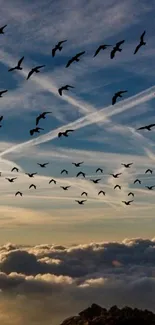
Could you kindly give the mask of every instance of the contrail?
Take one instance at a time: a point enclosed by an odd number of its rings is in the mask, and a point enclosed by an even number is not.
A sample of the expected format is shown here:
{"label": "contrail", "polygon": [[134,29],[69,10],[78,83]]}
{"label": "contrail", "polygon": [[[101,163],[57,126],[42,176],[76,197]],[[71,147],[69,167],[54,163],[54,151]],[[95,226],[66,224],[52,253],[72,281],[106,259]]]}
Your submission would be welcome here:
{"label": "contrail", "polygon": [[[49,132],[36,138],[16,145],[12,147],[7,149],[0,153],[0,157],[1,157],[9,153],[23,149],[26,147],[28,147],[50,141],[54,139],[58,136],[58,132],[62,131],[62,129],[64,129],[73,128],[74,130],[82,128],[86,126],[94,124],[100,121],[104,122],[108,120],[106,119],[109,117],[125,111],[139,104],[146,102],[154,98],[155,85],[129,98],[122,101],[122,102],[115,105],[115,108],[111,105],[102,109],[97,112],[92,113],[78,119],[73,122],[67,124],[63,126]],[[104,113],[107,112],[106,114]]]}

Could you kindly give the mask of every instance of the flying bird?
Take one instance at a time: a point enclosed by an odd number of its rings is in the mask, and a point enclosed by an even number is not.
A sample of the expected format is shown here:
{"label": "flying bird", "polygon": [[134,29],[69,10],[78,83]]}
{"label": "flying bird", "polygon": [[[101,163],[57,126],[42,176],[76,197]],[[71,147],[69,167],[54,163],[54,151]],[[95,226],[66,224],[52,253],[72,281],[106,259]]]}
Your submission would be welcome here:
{"label": "flying bird", "polygon": [[71,187],[72,186],[67,186],[63,187],[65,186],[59,186],[64,190],[69,190],[67,189]]}
{"label": "flying bird", "polygon": [[42,66],[37,66],[31,69],[29,73],[28,72],[27,81],[35,71],[36,74],[37,73],[41,72],[40,71],[39,69],[45,67],[45,65],[40,65]]}
{"label": "flying bird", "polygon": [[70,66],[72,62],[73,63],[75,60],[76,62],[80,61],[79,57],[84,54],[85,54],[85,51],[81,52],[77,54],[70,59],[66,65],[66,68]]}
{"label": "flying bird", "polygon": [[63,132],[59,132],[58,135],[59,139],[63,134],[63,136],[68,137],[68,132],[72,132],[75,131],[70,129],[68,130],[67,130]]}
{"label": "flying bird", "polygon": [[78,204],[83,205],[85,201],[86,202],[88,200],[84,200],[78,201],[80,200],[75,200]]}
{"label": "flying bird", "polygon": [[2,94],[8,92],[8,90],[2,90],[4,91],[0,91],[0,97],[3,97]]}
{"label": "flying bird", "polygon": [[96,170],[96,174],[99,170],[102,174],[103,173],[103,169],[99,168],[97,168]]}
{"label": "flying bird", "polygon": [[152,190],[155,186],[144,186],[150,190]]}
{"label": "flying bird", "polygon": [[134,52],[134,54],[136,54],[140,48],[142,46],[146,45],[146,42],[144,42],[144,36],[146,32],[145,30],[140,37],[140,41],[136,48]]}
{"label": "flying bird", "polygon": [[4,28],[8,25],[5,25],[1,27],[0,30],[0,34],[4,34]]}
{"label": "flying bird", "polygon": [[122,163],[121,165],[122,165],[126,168],[130,168],[130,166],[134,163],[130,163],[126,164]]}
{"label": "flying bird", "polygon": [[123,90],[125,91],[120,91],[116,92],[112,98],[112,105],[114,105],[115,104],[118,97],[121,97],[122,99],[122,95],[120,95],[127,92],[127,90]]}
{"label": "flying bird", "polygon": [[79,166],[85,162],[80,162],[78,163],[71,163],[76,166],[74,167],[81,167]]}
{"label": "flying bird", "polygon": [[0,123],[3,119],[3,116],[0,116]]}
{"label": "flying bird", "polygon": [[56,184],[56,180],[52,179],[49,181],[49,184],[53,182],[55,184]]}
{"label": "flying bird", "polygon": [[66,85],[58,89],[58,92],[60,96],[62,96],[62,92],[63,90],[67,90],[68,92],[69,88],[75,88],[75,87],[68,85]]}
{"label": "flying bird", "polygon": [[119,188],[121,191],[121,186],[117,184],[117,185],[114,186],[114,189]]}
{"label": "flying bird", "polygon": [[100,45],[97,49],[94,55],[94,58],[101,50],[105,50],[108,46],[109,47],[113,45],[109,45],[103,44],[105,45]]}
{"label": "flying bird", "polygon": [[91,179],[92,182],[96,184],[102,179],[97,179],[95,180]]}
{"label": "flying bird", "polygon": [[119,178],[117,177],[123,173],[119,173],[115,174],[109,174],[115,178]]}
{"label": "flying bird", "polygon": [[115,56],[116,52],[120,52],[123,50],[119,47],[126,41],[124,40],[121,41],[116,43],[117,44],[113,47],[113,51],[112,49],[110,56],[112,60]]}
{"label": "flying bird", "polygon": [[48,165],[50,163],[42,163],[44,164],[37,163],[40,167],[45,168],[47,164]]}
{"label": "flying bird", "polygon": [[65,169],[64,168],[61,172],[61,174],[65,173],[68,174],[68,171]]}
{"label": "flying bird", "polygon": [[22,70],[21,64],[24,59],[24,55],[18,62],[16,66],[12,68],[11,67],[8,71],[18,70]]}
{"label": "flying bird", "polygon": [[36,185],[32,184],[29,186],[29,189],[33,187],[35,189],[36,189]]}
{"label": "flying bird", "polygon": [[131,194],[134,198],[134,193],[133,192],[129,192],[128,195],[129,196],[131,196]]}
{"label": "flying bird", "polygon": [[5,178],[10,182],[14,182],[15,179],[17,179],[17,177],[13,178]]}
{"label": "flying bird", "polygon": [[101,191],[98,192],[98,196],[99,195],[102,193],[105,197],[105,192],[101,190]]}
{"label": "flying bird", "polygon": [[147,125],[139,128],[136,130],[141,130],[145,129],[149,131],[151,131],[151,128],[155,126],[155,124],[149,124],[151,125]]}
{"label": "flying bird", "polygon": [[34,175],[38,174],[36,173],[24,173],[30,177],[34,177]]}
{"label": "flying bird", "polygon": [[16,196],[19,194],[21,196],[22,196],[22,192],[18,191],[15,193],[15,197]]}
{"label": "flying bird", "polygon": [[57,50],[61,51],[63,47],[61,45],[68,40],[62,40],[64,41],[59,41],[52,50],[52,57],[54,57]]}
{"label": "flying bird", "polygon": [[53,113],[51,112],[44,112],[40,114],[36,119],[36,124],[37,126],[40,120],[41,119],[45,119],[47,114]]}
{"label": "flying bird", "polygon": [[149,172],[150,172],[151,175],[153,171],[151,169],[147,169],[145,172],[145,174]]}
{"label": "flying bird", "polygon": [[138,181],[139,184],[141,184],[141,181],[138,179],[137,178],[134,182],[135,185]]}
{"label": "flying bird", "polygon": [[130,205],[131,202],[133,202],[133,200],[129,201],[121,201],[126,205]]}
{"label": "flying bird", "polygon": [[82,192],[81,195],[82,197],[83,195],[87,196],[89,194],[86,192]]}
{"label": "flying bird", "polygon": [[30,134],[31,136],[35,133],[40,133],[40,130],[45,130],[43,128],[37,127],[35,128],[30,130]]}
{"label": "flying bird", "polygon": [[11,172],[15,171],[18,172],[20,170],[16,167],[13,167],[11,170]]}
{"label": "flying bird", "polygon": [[85,179],[85,173],[80,171],[80,172],[77,173],[76,177],[80,176],[81,174]]}

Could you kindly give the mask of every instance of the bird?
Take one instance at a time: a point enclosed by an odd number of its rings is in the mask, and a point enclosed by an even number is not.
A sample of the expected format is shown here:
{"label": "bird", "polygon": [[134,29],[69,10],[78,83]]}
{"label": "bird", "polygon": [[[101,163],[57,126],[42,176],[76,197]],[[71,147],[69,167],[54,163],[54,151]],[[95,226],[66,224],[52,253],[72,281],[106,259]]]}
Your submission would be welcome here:
{"label": "bird", "polygon": [[134,163],[130,163],[126,164],[122,163],[121,165],[122,165],[126,168],[130,168],[130,166]]}
{"label": "bird", "polygon": [[0,97],[3,97],[2,94],[8,92],[8,90],[2,90],[4,91],[0,91]]}
{"label": "bird", "polygon": [[37,127],[35,128],[30,130],[30,134],[31,136],[35,133],[40,133],[40,130],[45,130],[43,128]]}
{"label": "bird", "polygon": [[13,167],[11,170],[11,172],[15,171],[18,172],[20,170],[16,167]]}
{"label": "bird", "polygon": [[119,178],[117,177],[123,173],[119,173],[115,174],[109,174],[115,178]]}
{"label": "bird", "polygon": [[105,192],[101,190],[101,191],[98,192],[98,196],[99,195],[102,193],[105,197]]}
{"label": "bird", "polygon": [[134,193],[133,192],[129,192],[128,195],[128,196],[132,195],[134,198]]}
{"label": "bird", "polygon": [[18,191],[15,193],[15,197],[16,196],[19,194],[21,196],[22,196],[22,192]]}
{"label": "bird", "polygon": [[151,125],[147,125],[139,128],[136,130],[141,130],[145,129],[149,131],[151,131],[151,128],[155,126],[155,124],[149,124]]}
{"label": "bird", "polygon": [[61,174],[65,173],[68,174],[68,171],[65,169],[64,168],[61,172]]}
{"label": "bird", "polygon": [[34,177],[34,175],[38,174],[36,172],[34,173],[24,173],[30,177]]}
{"label": "bird", "polygon": [[21,64],[24,59],[24,55],[18,62],[16,66],[12,68],[11,68],[8,70],[9,72],[15,70],[22,70]]}
{"label": "bird", "polygon": [[63,187],[65,186],[59,186],[64,190],[69,190],[67,189],[71,187],[72,186],[67,186]]}
{"label": "bird", "polygon": [[32,184],[29,186],[29,189],[33,187],[35,188],[33,189],[36,189],[36,185]]}
{"label": "bird", "polygon": [[69,90],[69,88],[75,88],[75,87],[68,85],[66,85],[58,89],[58,92],[61,97],[62,95],[62,91],[65,90]]}
{"label": "bird", "polygon": [[80,176],[81,174],[85,179],[85,173],[80,171],[80,172],[77,173],[76,177]]}
{"label": "bird", "polygon": [[121,191],[121,186],[117,184],[117,185],[114,186],[114,189],[119,188]]}
{"label": "bird", "polygon": [[121,201],[126,205],[130,205],[131,202],[133,202],[133,200],[129,201]]}
{"label": "bird", "polygon": [[62,40],[64,41],[59,41],[52,50],[52,57],[54,57],[57,50],[61,51],[63,47],[60,45],[67,41],[68,40]]}
{"label": "bird", "polygon": [[127,90],[123,90],[125,91],[120,91],[116,92],[112,98],[112,105],[114,105],[115,104],[118,97],[122,97],[121,93],[122,94],[127,92]]}
{"label": "bird", "polygon": [[145,30],[140,37],[140,41],[136,48],[134,52],[134,54],[136,54],[140,48],[142,46],[146,45],[146,42],[144,42],[144,36],[146,32]]}
{"label": "bird", "polygon": [[152,188],[154,187],[155,187],[155,186],[146,186],[144,186],[150,190],[154,189]]}
{"label": "bird", "polygon": [[74,167],[81,167],[79,166],[85,162],[73,163],[75,162],[71,163],[76,166]]}
{"label": "bird", "polygon": [[115,56],[116,52],[120,52],[123,50],[120,48],[120,44],[121,45],[126,41],[124,40],[121,41],[116,43],[116,44],[113,48],[110,55],[110,56],[112,60]]}
{"label": "bird", "polygon": [[151,175],[153,171],[151,169],[147,169],[145,172],[145,174],[149,172],[150,172]]}
{"label": "bird", "polygon": [[75,200],[78,204],[83,205],[85,201],[86,202],[88,200],[84,200],[78,201],[80,200]]}
{"label": "bird", "polygon": [[0,116],[0,123],[3,119],[3,116],[4,115]]}
{"label": "bird", "polygon": [[95,180],[91,179],[92,182],[96,184],[102,179],[97,179]]}
{"label": "bird", "polygon": [[34,72],[38,73],[41,71],[38,69],[45,67],[45,65],[40,65],[42,66],[37,66],[31,69],[29,73],[28,72],[27,81],[30,77]]}
{"label": "bird", "polygon": [[63,132],[59,132],[58,135],[59,139],[63,134],[63,136],[68,137],[68,132],[73,132],[75,130],[70,129],[68,130],[67,130]]}
{"label": "bird", "polygon": [[134,182],[135,185],[138,181],[139,184],[141,184],[141,181],[138,179],[137,178]]}
{"label": "bird", "polygon": [[0,27],[0,34],[4,34],[4,28],[8,25],[3,25],[5,26]]}
{"label": "bird", "polygon": [[94,55],[94,58],[101,50],[105,50],[108,46],[109,47],[113,45],[109,45],[103,44],[104,45],[100,45],[97,49]]}
{"label": "bird", "polygon": [[81,52],[77,54],[70,59],[66,65],[66,68],[70,66],[72,62],[73,63],[75,60],[76,62],[80,61],[79,57],[84,54],[85,54],[85,51]]}
{"label": "bird", "polygon": [[49,184],[53,182],[55,184],[56,184],[56,180],[52,179],[49,181]]}
{"label": "bird", "polygon": [[36,119],[36,124],[37,126],[40,120],[40,119],[44,119],[47,117],[44,117],[48,114],[53,113],[51,112],[44,112],[40,114]]}
{"label": "bird", "polygon": [[99,168],[97,168],[96,170],[96,174],[99,170],[102,174],[103,173],[103,169]]}
{"label": "bird", "polygon": [[42,163],[37,163],[40,167],[45,168],[47,164],[48,165],[50,163],[46,163],[40,164]]}
{"label": "bird", "polygon": [[82,191],[81,196],[86,195],[87,197],[88,193],[87,192],[83,192]]}
{"label": "bird", "polygon": [[5,178],[10,182],[14,182],[15,179],[17,179],[17,177],[13,178]]}

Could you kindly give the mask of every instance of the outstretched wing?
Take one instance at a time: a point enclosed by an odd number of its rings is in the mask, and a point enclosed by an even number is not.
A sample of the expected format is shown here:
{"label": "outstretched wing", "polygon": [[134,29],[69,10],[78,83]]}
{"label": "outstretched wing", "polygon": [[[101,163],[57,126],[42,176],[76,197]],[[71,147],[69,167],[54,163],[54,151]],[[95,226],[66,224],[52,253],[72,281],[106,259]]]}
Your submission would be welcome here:
{"label": "outstretched wing", "polygon": [[75,58],[79,57],[85,53],[85,51],[83,51],[77,54],[76,55],[75,57],[77,57]]}
{"label": "outstretched wing", "polygon": [[112,98],[112,105],[114,105],[116,103],[117,95],[116,93]]}
{"label": "outstretched wing", "polygon": [[66,68],[69,67],[74,60],[75,59],[71,58],[66,65]]}
{"label": "outstretched wing", "polygon": [[27,79],[27,81],[34,72],[33,68],[28,74]]}
{"label": "outstretched wing", "polygon": [[144,31],[140,37],[140,41],[143,42],[144,34],[145,36],[146,31]]}
{"label": "outstretched wing", "polygon": [[62,95],[62,93],[63,87],[62,87],[58,89],[58,92],[61,97]]}
{"label": "outstretched wing", "polygon": [[52,51],[52,57],[54,57],[56,52],[56,48],[53,48]]}
{"label": "outstretched wing", "polygon": [[134,54],[136,54],[141,46],[141,44],[138,44],[136,48],[135,49]]}
{"label": "outstretched wing", "polygon": [[17,67],[18,65],[19,67],[24,59],[24,55],[18,62]]}
{"label": "outstretched wing", "polygon": [[41,118],[41,115],[39,115],[36,119],[36,124],[37,126]]}
{"label": "outstretched wing", "polygon": [[99,53],[102,48],[102,46],[99,46],[96,51],[94,55],[94,57]]}

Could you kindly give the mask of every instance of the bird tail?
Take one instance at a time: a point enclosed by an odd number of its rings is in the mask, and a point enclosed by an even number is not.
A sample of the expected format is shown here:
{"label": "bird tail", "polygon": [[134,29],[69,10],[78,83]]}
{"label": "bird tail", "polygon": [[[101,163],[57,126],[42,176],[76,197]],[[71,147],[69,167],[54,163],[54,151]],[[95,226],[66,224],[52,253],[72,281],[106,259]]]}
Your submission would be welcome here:
{"label": "bird tail", "polygon": [[119,48],[118,51],[121,52],[123,50]]}
{"label": "bird tail", "polygon": [[59,48],[59,51],[61,51],[63,47],[61,45]]}

